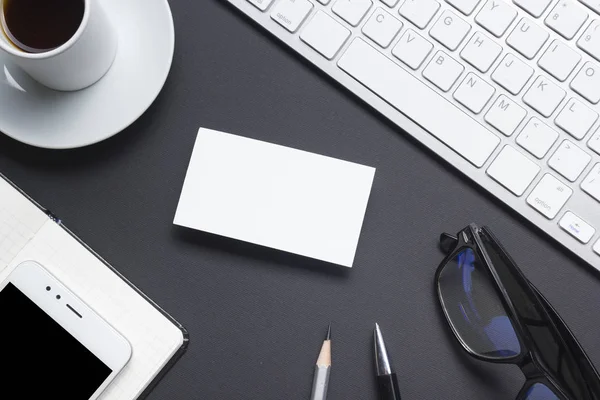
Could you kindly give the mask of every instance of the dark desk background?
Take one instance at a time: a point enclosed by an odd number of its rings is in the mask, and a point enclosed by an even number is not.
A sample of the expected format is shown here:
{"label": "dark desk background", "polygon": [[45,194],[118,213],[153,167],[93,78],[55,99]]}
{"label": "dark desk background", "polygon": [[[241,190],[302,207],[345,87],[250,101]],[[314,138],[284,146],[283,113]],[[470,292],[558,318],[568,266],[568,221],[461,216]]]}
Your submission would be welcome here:
{"label": "dark desk background", "polygon": [[[79,236],[188,328],[192,341],[186,354],[152,393],[148,400],[205,399],[235,399],[280,400],[308,399],[313,367],[328,322],[333,323],[334,363],[329,396],[331,400],[376,399],[372,360],[372,328],[379,321],[396,363],[404,399],[475,399],[512,400],[523,380],[511,366],[487,366],[464,357],[447,334],[431,288],[434,271],[442,257],[435,242],[441,230],[455,232],[472,221],[491,226],[526,273],[563,316],[599,368],[600,276],[446,164],[266,35],[220,0],[171,0],[177,39],[173,68],[164,90],[149,111],[129,129],[104,143],[75,151],[42,151],[0,136],[0,170],[38,201],[58,214]],[[172,221],[196,133],[200,125],[377,167],[377,172],[354,267],[350,270],[172,226]]]}

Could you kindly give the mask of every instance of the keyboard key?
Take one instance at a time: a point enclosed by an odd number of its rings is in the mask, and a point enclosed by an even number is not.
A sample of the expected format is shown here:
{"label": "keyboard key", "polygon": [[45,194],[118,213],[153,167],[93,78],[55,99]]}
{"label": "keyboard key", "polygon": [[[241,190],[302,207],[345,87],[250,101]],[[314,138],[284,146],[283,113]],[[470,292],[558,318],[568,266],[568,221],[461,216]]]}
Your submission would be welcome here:
{"label": "keyboard key", "polygon": [[558,116],[555,121],[556,124],[575,138],[579,140],[584,138],[598,118],[598,114],[573,97],[568,102]]}
{"label": "keyboard key", "polygon": [[357,26],[372,6],[372,0],[337,0],[333,6],[332,11],[349,24],[353,26]]}
{"label": "keyboard key", "polygon": [[522,108],[504,95],[501,95],[487,113],[484,118],[488,123],[507,136],[511,136],[526,116],[527,112]]}
{"label": "keyboard key", "polygon": [[452,5],[461,12],[466,15],[470,15],[480,2],[482,0],[446,0],[448,3]]}
{"label": "keyboard key", "polygon": [[469,41],[460,54],[463,59],[464,59],[476,68],[482,73],[486,73],[498,57],[502,51],[502,47],[480,32],[476,32]]}
{"label": "keyboard key", "polygon": [[517,196],[521,196],[530,185],[540,171],[540,167],[512,147],[507,145],[503,149],[487,170],[487,174],[507,189]]}
{"label": "keyboard key", "polygon": [[593,249],[596,254],[600,255],[600,240],[598,240],[594,246]]}
{"label": "keyboard key", "polygon": [[389,7],[392,8],[396,6],[398,4],[399,0],[380,0]]}
{"label": "keyboard key", "polygon": [[547,31],[537,25],[527,18],[523,18],[516,26],[507,39],[507,44],[513,48],[525,57],[529,59],[533,59],[548,39],[549,35]]}
{"label": "keyboard key", "polygon": [[475,21],[495,36],[499,37],[503,36],[518,14],[513,8],[501,0],[488,0],[476,17]]}
{"label": "keyboard key", "polygon": [[525,127],[517,138],[516,142],[522,147],[537,158],[542,159],[548,152],[559,137],[559,133],[552,129],[535,117],[530,119]]}
{"label": "keyboard key", "polygon": [[527,203],[536,210],[550,220],[554,219],[572,195],[574,191],[550,174],[546,174],[527,198]]}
{"label": "keyboard key", "polygon": [[555,40],[542,56],[538,62],[539,66],[558,80],[564,82],[573,71],[581,59],[581,57],[578,53],[559,41]]}
{"label": "keyboard key", "polygon": [[579,72],[571,83],[571,88],[592,103],[597,104],[600,100],[600,68],[595,64],[588,62],[584,66]]}
{"label": "keyboard key", "polygon": [[475,114],[479,114],[492,97],[495,91],[493,87],[474,74],[470,72],[455,92],[453,96],[459,102]]}
{"label": "keyboard key", "polygon": [[579,1],[587,6],[598,14],[600,14],[600,1],[596,0],[579,0]]}
{"label": "keyboard key", "polygon": [[552,11],[548,15],[545,20],[545,24],[568,40],[572,39],[588,18],[588,14],[581,6],[570,0],[561,0],[556,5]]}
{"label": "keyboard key", "polygon": [[[421,126],[430,133],[477,167],[482,167],[501,141],[499,138],[411,74],[361,39],[355,39],[340,59],[338,64],[341,69]],[[432,110],[435,110],[436,118],[432,118]],[[454,129],[447,129],[450,125]]]}
{"label": "keyboard key", "polygon": [[546,78],[540,75],[523,97],[523,101],[544,116],[549,117],[554,112],[566,95],[566,92]]}
{"label": "keyboard key", "polygon": [[333,59],[350,35],[350,31],[343,26],[328,15],[322,11],[319,11],[303,30],[300,37],[306,43],[315,50],[328,59]]}
{"label": "keyboard key", "polygon": [[559,147],[551,158],[548,163],[551,167],[564,177],[572,182],[574,182],[579,177],[591,160],[591,156],[570,141],[565,140]]}
{"label": "keyboard key", "polygon": [[399,10],[400,14],[420,29],[424,29],[434,17],[441,5],[436,0],[406,0]]}
{"label": "keyboard key", "polygon": [[588,143],[589,148],[590,148],[597,153],[600,154],[600,130],[598,130],[592,137]]}
{"label": "keyboard key", "polygon": [[377,44],[384,48],[388,47],[401,29],[403,25],[400,21],[379,7],[373,14],[363,28],[363,33]]}
{"label": "keyboard key", "polygon": [[513,0],[513,2],[536,18],[541,16],[550,4],[552,0]]}
{"label": "keyboard key", "polygon": [[509,53],[504,58],[493,73],[492,78],[495,82],[514,95],[518,94],[533,75],[534,70],[515,56]]}
{"label": "keyboard key", "polygon": [[[600,61],[600,21],[594,20],[586,30],[577,42],[577,46],[596,59]],[[600,5],[600,1],[598,1],[599,6]]]}
{"label": "keyboard key", "polygon": [[595,233],[595,229],[581,218],[577,216],[572,212],[568,211],[559,222],[560,227],[576,239],[582,243],[585,244],[589,243]]}
{"label": "keyboard key", "polygon": [[600,164],[596,164],[592,170],[583,181],[581,185],[582,189],[596,200],[600,202]]}
{"label": "keyboard key", "polygon": [[439,18],[430,31],[430,35],[446,47],[452,51],[456,49],[464,39],[472,27],[465,21],[452,12],[450,11],[445,11]]}
{"label": "keyboard key", "polygon": [[405,31],[398,43],[392,51],[392,54],[414,70],[418,69],[429,54],[433,48],[433,45],[428,41],[411,29]]}
{"label": "keyboard key", "polygon": [[266,11],[273,1],[274,0],[248,0],[248,1],[262,11]]}
{"label": "keyboard key", "polygon": [[295,32],[304,21],[314,6],[309,0],[282,0],[276,4],[271,14],[271,18],[292,33]]}
{"label": "keyboard key", "polygon": [[423,76],[442,90],[446,92],[450,90],[465,68],[462,65],[442,51],[438,51],[423,72]]}

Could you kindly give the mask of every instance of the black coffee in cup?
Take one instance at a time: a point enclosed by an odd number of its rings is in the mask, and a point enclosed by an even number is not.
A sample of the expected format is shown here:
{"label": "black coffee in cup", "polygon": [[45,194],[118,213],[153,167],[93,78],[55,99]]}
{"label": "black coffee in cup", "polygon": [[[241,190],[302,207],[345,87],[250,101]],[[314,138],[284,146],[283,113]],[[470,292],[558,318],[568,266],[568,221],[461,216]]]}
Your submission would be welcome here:
{"label": "black coffee in cup", "polygon": [[0,0],[2,6],[1,25],[6,37],[19,49],[28,53],[37,53],[46,52],[59,47],[66,43],[76,33],[82,22],[85,9],[85,0]]}

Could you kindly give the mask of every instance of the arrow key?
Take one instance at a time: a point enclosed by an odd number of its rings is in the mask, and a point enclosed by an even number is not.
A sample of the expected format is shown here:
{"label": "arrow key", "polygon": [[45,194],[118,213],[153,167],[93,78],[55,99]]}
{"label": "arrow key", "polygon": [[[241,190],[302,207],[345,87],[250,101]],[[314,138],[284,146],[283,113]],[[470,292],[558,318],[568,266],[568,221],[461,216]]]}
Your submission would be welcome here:
{"label": "arrow key", "polygon": [[583,244],[587,244],[591,240],[595,233],[595,229],[579,217],[572,213],[573,212],[568,211],[559,222],[560,227],[572,236]]}

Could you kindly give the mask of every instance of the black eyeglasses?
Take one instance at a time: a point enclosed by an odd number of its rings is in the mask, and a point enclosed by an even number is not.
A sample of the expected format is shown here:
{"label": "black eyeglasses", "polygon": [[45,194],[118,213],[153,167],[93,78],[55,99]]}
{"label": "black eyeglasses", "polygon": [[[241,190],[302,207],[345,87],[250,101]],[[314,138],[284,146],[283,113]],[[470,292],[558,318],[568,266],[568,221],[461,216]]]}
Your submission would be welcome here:
{"label": "black eyeglasses", "polygon": [[447,256],[437,270],[435,279],[436,289],[446,319],[457,340],[470,355],[477,359],[494,363],[516,364],[527,378],[516,400],[600,400],[600,377],[582,348],[567,326],[550,304],[526,278],[488,228],[471,224],[456,236],[441,234],[440,245]]}

